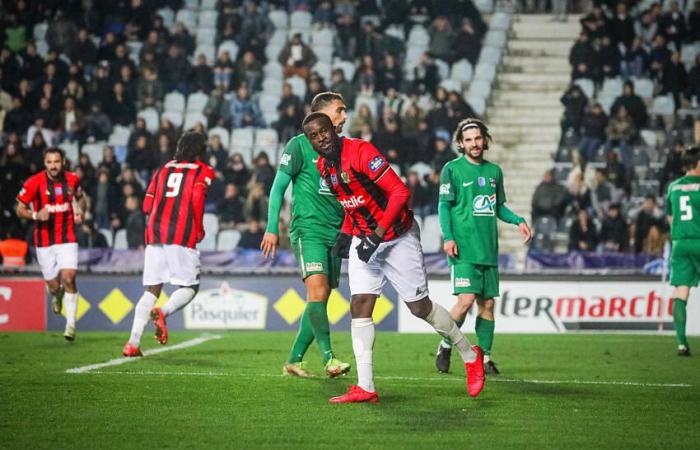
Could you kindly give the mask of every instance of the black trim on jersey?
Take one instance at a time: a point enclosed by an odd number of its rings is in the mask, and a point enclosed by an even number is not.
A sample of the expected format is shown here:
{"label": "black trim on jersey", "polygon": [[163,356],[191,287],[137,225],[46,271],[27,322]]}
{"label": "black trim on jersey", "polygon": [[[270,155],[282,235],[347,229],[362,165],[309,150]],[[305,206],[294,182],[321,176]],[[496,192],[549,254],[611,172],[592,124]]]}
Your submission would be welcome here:
{"label": "black trim on jersey", "polygon": [[[190,196],[190,200],[187,204],[186,215],[185,213],[186,220],[186,224],[183,236],[183,240],[182,245],[189,246],[190,237],[192,230],[193,217],[191,219],[192,211],[192,193]],[[194,186],[202,170],[202,166],[199,166],[195,174],[193,181],[193,189],[194,191]],[[196,237],[195,239],[195,245],[196,243]]]}
{"label": "black trim on jersey", "polygon": [[355,169],[351,168],[352,173],[356,179],[383,211],[385,211],[388,203],[388,199],[386,195],[383,190],[376,185],[367,175],[361,172],[356,171]]}
{"label": "black trim on jersey", "polygon": [[[42,247],[46,245],[43,239],[43,234],[41,231],[41,225],[43,222],[34,221],[35,239],[35,245]],[[39,181],[37,184],[37,194],[36,192],[35,197],[37,204],[37,208],[35,212],[39,212],[43,207],[41,191],[42,184]]]}
{"label": "black trim on jersey", "polygon": [[[49,229],[48,233],[49,245],[55,245],[55,239],[54,234],[51,230],[55,230],[55,226],[56,222],[55,213],[49,213],[49,219],[47,222]],[[49,203],[52,204],[55,202],[55,190],[54,181],[48,178],[48,174],[46,175],[47,181],[47,187],[49,198]]]}
{"label": "black trim on jersey", "polygon": [[357,206],[357,211],[362,215],[368,227],[372,230],[374,230],[377,226],[377,222],[373,215],[371,213],[366,207],[362,206],[358,207]]}
{"label": "black trim on jersey", "polygon": [[[156,208],[155,214],[155,218],[153,224],[153,243],[161,243],[160,228],[160,221],[167,202],[162,195],[158,195],[161,188],[161,184],[159,179],[157,178],[155,186],[154,198],[158,201],[158,204],[153,206]],[[165,179],[167,184],[167,179],[174,169],[170,167],[166,171],[166,177]],[[162,170],[159,174],[162,174]],[[150,222],[150,216],[149,219]]]}
{"label": "black trim on jersey", "polygon": [[[177,226],[177,218],[173,221],[173,215],[178,215],[180,206],[182,199],[182,191],[185,184],[185,179],[187,174],[185,171],[188,169],[183,169],[181,173],[183,178],[180,187],[180,191],[174,200],[169,219],[168,226],[168,230],[166,240],[167,244],[173,243]],[[167,187],[167,180],[166,185]]]}
{"label": "black trim on jersey", "polygon": [[[69,223],[69,219],[70,209],[63,213],[62,228],[62,242],[67,244],[68,240],[68,232],[67,234]],[[68,186],[66,178],[65,179],[65,175],[61,184],[62,186],[62,195],[65,202],[68,203]]]}

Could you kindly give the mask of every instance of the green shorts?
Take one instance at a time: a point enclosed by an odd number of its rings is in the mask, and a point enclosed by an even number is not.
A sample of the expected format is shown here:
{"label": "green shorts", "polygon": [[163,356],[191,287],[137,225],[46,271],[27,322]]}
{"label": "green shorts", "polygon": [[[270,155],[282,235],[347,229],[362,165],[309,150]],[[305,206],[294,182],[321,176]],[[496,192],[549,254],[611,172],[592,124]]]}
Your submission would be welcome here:
{"label": "green shorts", "polygon": [[677,240],[673,241],[671,256],[670,267],[671,272],[670,283],[673,286],[680,286],[697,287],[700,280],[700,240],[687,239],[689,240]]}
{"label": "green shorts", "polygon": [[491,266],[466,263],[459,263],[451,266],[451,281],[454,295],[469,293],[473,293],[483,299],[495,298],[499,296],[499,274],[497,266]]}
{"label": "green shorts", "polygon": [[332,256],[331,251],[335,241],[316,237],[305,236],[300,232],[290,234],[291,245],[301,271],[302,279],[306,279],[308,276],[316,274],[323,274],[327,276],[329,281],[329,287],[332,289],[337,288],[339,283],[341,263],[341,258]]}

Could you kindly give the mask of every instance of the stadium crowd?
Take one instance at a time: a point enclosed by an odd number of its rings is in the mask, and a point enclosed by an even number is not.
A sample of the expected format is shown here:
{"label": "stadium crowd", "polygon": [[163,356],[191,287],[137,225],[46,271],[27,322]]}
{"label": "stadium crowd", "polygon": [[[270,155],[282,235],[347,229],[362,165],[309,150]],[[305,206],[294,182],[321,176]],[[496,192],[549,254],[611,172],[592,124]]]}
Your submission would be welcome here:
{"label": "stadium crowd", "polygon": [[[451,133],[459,120],[475,113],[459,91],[441,87],[441,67],[465,60],[474,65],[487,27],[473,3],[456,0],[383,1],[380,8],[375,0],[296,1],[184,0],[82,0],[34,2],[26,0],[3,0],[0,15],[0,180],[0,237],[30,237],[30,224],[19,220],[14,213],[15,197],[28,176],[43,169],[42,151],[56,145],[67,151],[70,169],[75,171],[88,198],[89,214],[78,235],[82,247],[106,247],[118,230],[125,230],[130,249],[142,246],[144,218],[141,208],[144,190],[153,171],[172,157],[181,130],[192,127],[210,135],[208,161],[217,171],[205,208],[218,216],[219,229],[238,229],[242,234],[239,247],[258,248],[267,214],[267,195],[274,177],[277,155],[288,139],[300,131],[300,124],[314,95],[327,89],[342,93],[351,112],[344,132],[373,142],[405,177],[412,192],[412,206],[420,216],[436,213],[439,172],[445,163],[456,156],[451,145]],[[405,38],[416,23],[429,32],[429,43],[412,68],[407,68]],[[286,19],[300,12],[311,18],[311,28],[288,33],[278,52],[272,45],[281,14]],[[271,134],[272,145],[264,148],[235,139],[251,127]],[[327,36],[334,60],[333,67],[319,63],[321,47],[309,43],[310,32]]]}
{"label": "stadium crowd", "polygon": [[552,250],[555,243],[546,236],[557,230],[568,237],[568,250],[592,251],[597,250],[654,254],[662,254],[668,231],[663,211],[667,184],[683,174],[681,155],[684,147],[698,142],[693,119],[700,93],[700,2],[689,3],[685,12],[677,0],[663,5],[657,2],[594,2],[589,12],[580,19],[581,31],[570,51],[571,85],[561,97],[564,113],[561,123],[562,137],[555,159],[555,168],[546,172],[532,197],[532,214],[537,234],[533,247]]}

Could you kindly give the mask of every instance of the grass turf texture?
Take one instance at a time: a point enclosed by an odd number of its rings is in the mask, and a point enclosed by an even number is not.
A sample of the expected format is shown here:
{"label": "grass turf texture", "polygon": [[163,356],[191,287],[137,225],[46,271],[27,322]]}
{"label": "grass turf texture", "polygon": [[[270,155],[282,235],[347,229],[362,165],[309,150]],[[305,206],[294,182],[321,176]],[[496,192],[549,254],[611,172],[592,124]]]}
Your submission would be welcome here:
{"label": "grass turf texture", "polygon": [[[82,374],[66,374],[66,369],[103,362],[118,357],[127,333],[80,333],[75,344],[67,344],[59,334],[0,334],[0,448],[270,448],[504,448],[698,448],[700,429],[696,425],[700,400],[700,355],[684,359],[675,355],[675,338],[668,336],[596,335],[497,335],[494,358],[503,375],[489,379],[479,399],[470,399],[466,394],[462,367],[455,351],[452,374],[440,375],[433,369],[437,336],[378,333],[374,356],[380,404],[330,405],[327,398],[344,392],[348,384],[356,381],[354,367],[349,377],[302,379],[279,376],[293,333],[220,333],[221,339]],[[691,387],[591,384],[542,384],[509,380],[611,381],[662,384],[686,383]],[[337,355],[353,363],[349,333],[333,334]],[[192,332],[174,332],[169,346],[201,335]],[[323,373],[315,346],[306,357],[317,374]],[[690,339],[691,348],[700,349],[700,339]],[[157,346],[148,338],[144,349]]]}

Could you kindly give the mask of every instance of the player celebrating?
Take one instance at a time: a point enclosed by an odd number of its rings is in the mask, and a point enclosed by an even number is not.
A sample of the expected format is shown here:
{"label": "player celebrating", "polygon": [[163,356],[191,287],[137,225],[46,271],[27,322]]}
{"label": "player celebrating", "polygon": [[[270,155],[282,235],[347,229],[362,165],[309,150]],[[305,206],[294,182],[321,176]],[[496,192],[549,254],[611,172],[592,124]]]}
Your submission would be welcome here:
{"label": "player celebrating", "polygon": [[[193,299],[199,288],[200,258],[195,245],[204,238],[203,219],[205,198],[209,187],[214,177],[213,169],[200,161],[206,150],[206,137],[199,133],[188,130],[178,141],[175,157],[158,170],[152,177],[145,196],[143,207],[144,213],[149,216],[145,236],[146,244],[143,283],[146,289],[136,306],[130,338],[123,349],[123,355],[128,357],[143,356],[139,347],[141,336],[150,317],[154,321],[156,340],[164,346],[168,340],[168,332],[165,318],[185,306]],[[178,287],[163,308],[153,308],[166,281]]]}
{"label": "player celebrating", "polygon": [[374,146],[363,140],[339,138],[329,117],[323,113],[315,112],[306,117],[303,123],[304,133],[319,156],[318,168],[325,181],[345,210],[345,219],[342,226],[343,238],[339,240],[338,251],[349,256],[349,280],[351,292],[351,333],[358,374],[358,386],[352,385],[346,394],[330,399],[331,403],[364,402],[378,402],[378,395],[374,385],[372,356],[375,332],[372,314],[377,297],[388,279],[414,315],[426,321],[441,335],[450,337],[464,360],[467,373],[467,387],[470,396],[477,396],[484,385],[483,354],[479,347],[470,345],[446,310],[429,299],[426,275],[418,228],[407,205],[410,195],[409,190]]}
{"label": "player celebrating", "polygon": [[686,309],[690,288],[697,286],[700,279],[700,225],[700,147],[691,147],[684,152],[683,159],[686,175],[669,184],[667,194],[667,208],[668,220],[671,226],[672,249],[671,254],[671,285],[675,287],[673,295],[673,319],[678,341],[678,356],[691,356],[686,336]]}
{"label": "player celebrating", "polygon": [[[278,231],[279,213],[286,189],[292,182],[292,215],[290,234],[293,250],[299,264],[307,293],[307,304],[300,321],[298,332],[286,363],[283,367],[283,374],[305,377],[310,376],[302,359],[315,337],[319,346],[327,375],[333,377],[346,373],[350,370],[350,364],[342,362],[335,358],[332,350],[327,312],[327,303],[331,289],[338,287],[341,259],[333,250],[344,215],[342,208],[321,178],[316,165],[317,156],[305,135],[301,133],[290,140],[281,158],[279,168],[271,188],[267,230],[261,243],[261,248],[265,257],[274,257],[278,244]],[[332,92],[316,94],[311,105],[312,111],[319,111],[329,116],[337,132],[341,133],[346,117],[346,108],[342,95]]]}
{"label": "player celebrating", "polygon": [[54,314],[60,314],[64,303],[66,320],[64,336],[67,341],[75,340],[78,296],[76,284],[76,274],[78,263],[78,246],[74,230],[74,224],[80,224],[86,206],[77,175],[64,169],[65,155],[60,148],[49,148],[44,151],[45,171],[35,174],[26,181],[17,198],[16,214],[21,218],[35,221],[34,238],[38,260],[46,285],[52,296],[51,308]]}
{"label": "player celebrating", "polygon": [[[499,166],[484,159],[484,154],[491,139],[488,129],[482,121],[469,117],[460,122],[455,133],[455,140],[463,156],[449,162],[442,168],[439,193],[439,216],[441,229],[444,237],[444,250],[447,255],[450,268],[453,294],[457,296],[457,302],[450,313],[459,328],[464,322],[467,314],[476,299],[478,306],[478,314],[475,327],[479,345],[484,351],[484,369],[487,374],[499,374],[490,356],[494,335],[494,297],[499,296],[498,251],[497,218],[511,224],[516,224],[527,242],[531,239],[531,231],[523,218],[515,214],[505,206],[506,199],[503,182],[503,174]],[[445,337],[438,347],[436,355],[436,368],[445,374],[449,371],[452,343]]]}

